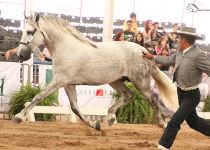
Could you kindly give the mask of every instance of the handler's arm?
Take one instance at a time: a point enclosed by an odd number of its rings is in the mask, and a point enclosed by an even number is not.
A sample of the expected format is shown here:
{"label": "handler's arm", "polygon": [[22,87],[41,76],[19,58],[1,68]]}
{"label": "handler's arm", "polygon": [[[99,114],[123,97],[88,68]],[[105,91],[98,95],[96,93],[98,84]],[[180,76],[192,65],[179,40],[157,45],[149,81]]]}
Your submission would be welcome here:
{"label": "handler's arm", "polygon": [[176,57],[176,54],[175,53],[170,56],[165,56],[155,55],[154,57],[154,61],[159,64],[161,64],[165,66],[174,66]]}
{"label": "handler's arm", "polygon": [[196,61],[197,67],[209,76],[210,76],[210,62],[208,56],[203,52],[201,53],[197,56]]}
{"label": "handler's arm", "polygon": [[175,63],[176,54],[174,54],[170,56],[166,56],[154,55],[148,52],[149,53],[144,53],[144,57],[148,58],[149,59],[153,59],[156,63],[161,64],[165,66],[173,66]]}

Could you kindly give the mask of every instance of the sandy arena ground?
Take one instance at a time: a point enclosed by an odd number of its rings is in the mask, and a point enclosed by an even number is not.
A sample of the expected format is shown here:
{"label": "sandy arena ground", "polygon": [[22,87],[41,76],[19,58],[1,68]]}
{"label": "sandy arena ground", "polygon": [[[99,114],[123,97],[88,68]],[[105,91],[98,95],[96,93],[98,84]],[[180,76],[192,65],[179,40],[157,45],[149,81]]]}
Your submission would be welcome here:
{"label": "sandy arena ground", "polygon": [[[104,132],[97,132],[84,126],[83,124],[64,123],[42,122],[29,123],[25,122],[20,124],[15,124],[11,121],[4,120],[0,120],[0,150],[157,150],[157,144],[163,130],[154,125],[137,125],[117,124],[111,127],[104,127]],[[210,150],[210,139],[204,136],[199,133],[192,130],[186,125],[182,125],[182,128],[178,135],[173,147],[173,150]]]}

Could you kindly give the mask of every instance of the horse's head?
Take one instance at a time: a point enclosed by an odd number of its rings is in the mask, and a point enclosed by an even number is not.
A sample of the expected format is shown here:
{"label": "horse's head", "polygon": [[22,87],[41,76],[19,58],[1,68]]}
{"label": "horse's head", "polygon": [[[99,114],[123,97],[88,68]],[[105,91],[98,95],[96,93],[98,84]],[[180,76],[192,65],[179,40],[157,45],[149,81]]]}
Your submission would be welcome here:
{"label": "horse's head", "polygon": [[44,44],[44,35],[40,28],[39,23],[39,19],[40,19],[39,15],[37,15],[34,17],[31,16],[27,18],[26,24],[23,30],[22,31],[22,36],[20,42],[20,44],[18,48],[17,56],[18,56],[20,60],[24,61],[30,59],[32,51],[33,51],[38,47],[43,44]]}

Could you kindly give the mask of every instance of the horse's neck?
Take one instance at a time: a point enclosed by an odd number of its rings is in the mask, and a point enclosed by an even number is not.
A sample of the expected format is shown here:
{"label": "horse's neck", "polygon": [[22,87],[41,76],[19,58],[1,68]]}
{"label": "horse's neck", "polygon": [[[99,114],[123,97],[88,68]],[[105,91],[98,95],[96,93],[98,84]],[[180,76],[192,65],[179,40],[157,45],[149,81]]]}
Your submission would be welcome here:
{"label": "horse's neck", "polygon": [[[60,30],[61,29],[56,29],[55,27],[51,26],[47,27],[43,28],[43,29],[45,33],[46,42],[45,40],[46,47],[50,50],[51,55],[56,52],[56,50],[60,49],[59,50],[59,53],[66,48],[67,44],[66,43],[72,44],[70,43],[76,43],[78,40],[72,36],[70,35],[72,34],[67,34]],[[69,48],[68,50],[70,51],[71,49]]]}

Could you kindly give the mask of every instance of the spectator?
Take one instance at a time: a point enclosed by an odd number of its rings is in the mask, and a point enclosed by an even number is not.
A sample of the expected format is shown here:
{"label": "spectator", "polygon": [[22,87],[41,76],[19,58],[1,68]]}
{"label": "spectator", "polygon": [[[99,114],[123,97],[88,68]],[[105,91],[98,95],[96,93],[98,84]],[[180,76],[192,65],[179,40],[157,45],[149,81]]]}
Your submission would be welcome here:
{"label": "spectator", "polygon": [[45,61],[44,54],[43,56],[39,48],[37,48],[34,53],[33,58],[33,63],[35,64],[39,64]]}
{"label": "spectator", "polygon": [[114,41],[124,41],[125,40],[124,37],[124,33],[125,32],[121,31],[117,33],[114,38]]}
{"label": "spectator", "polygon": [[[169,48],[167,42],[168,38],[165,36],[161,36],[159,39],[159,40],[156,46],[155,45],[155,50],[157,55],[168,56],[169,56]],[[169,70],[169,66],[165,66],[161,64],[158,64],[159,69],[162,71],[167,71]]]}
{"label": "spectator", "polygon": [[[131,31],[135,33],[138,31],[138,27],[136,18],[136,14],[134,12],[130,14],[131,26]],[[127,21],[125,21],[123,27],[123,31],[128,30]]]}
{"label": "spectator", "polygon": [[148,51],[150,53],[154,55],[157,55],[155,50],[155,46],[158,44],[154,41],[149,41],[151,42],[146,42],[144,45],[144,46]]}
{"label": "spectator", "polygon": [[162,50],[164,49],[168,49],[168,43],[167,45],[168,38],[165,36],[161,36],[155,48],[155,50],[157,54],[157,55],[161,55],[162,54]]}
{"label": "spectator", "polygon": [[127,30],[124,31],[124,37],[126,41],[133,42],[134,40],[135,34],[136,33],[132,32],[131,27],[132,29],[132,22],[133,21],[129,20],[126,22],[127,26]]}
{"label": "spectator", "polygon": [[155,27],[155,29],[159,29],[160,27],[159,23],[158,22],[154,22],[153,24]]}
{"label": "spectator", "polygon": [[135,38],[134,42],[144,47],[144,41],[143,34],[141,32],[137,32],[136,36],[135,34]]}
{"label": "spectator", "polygon": [[162,51],[161,55],[164,56],[169,56],[170,54],[168,47],[169,46],[167,46],[163,48]]}
{"label": "spectator", "polygon": [[[170,55],[169,50],[167,45],[166,48],[165,46],[162,50],[162,53],[159,55],[165,56],[169,56]],[[169,71],[170,66],[162,65],[163,64],[158,64],[159,69],[162,71]]]}
{"label": "spectator", "polygon": [[36,64],[50,64],[48,65],[52,64],[51,54],[50,56],[49,52],[47,48],[44,48],[42,52],[41,52],[39,48],[37,48],[34,52],[34,56],[33,60],[34,58],[33,63]]}
{"label": "spectator", "polygon": [[179,26],[176,22],[173,26],[172,31],[172,32],[168,34],[169,48],[170,49],[177,49],[178,38],[177,34],[173,34],[178,31],[180,27]]}
{"label": "spectator", "polygon": [[147,20],[145,23],[144,27],[144,31],[143,34],[145,42],[154,40],[156,35],[155,32],[155,27],[152,20]]}
{"label": "spectator", "polygon": [[155,26],[154,33],[154,39],[152,40],[158,41],[160,37],[166,35],[166,33],[163,27],[160,27],[158,22],[154,22],[153,26],[154,25]]}
{"label": "spectator", "polygon": [[45,47],[42,52],[43,56],[44,54],[45,60],[45,61],[52,62],[51,55],[49,52],[49,50]]}

